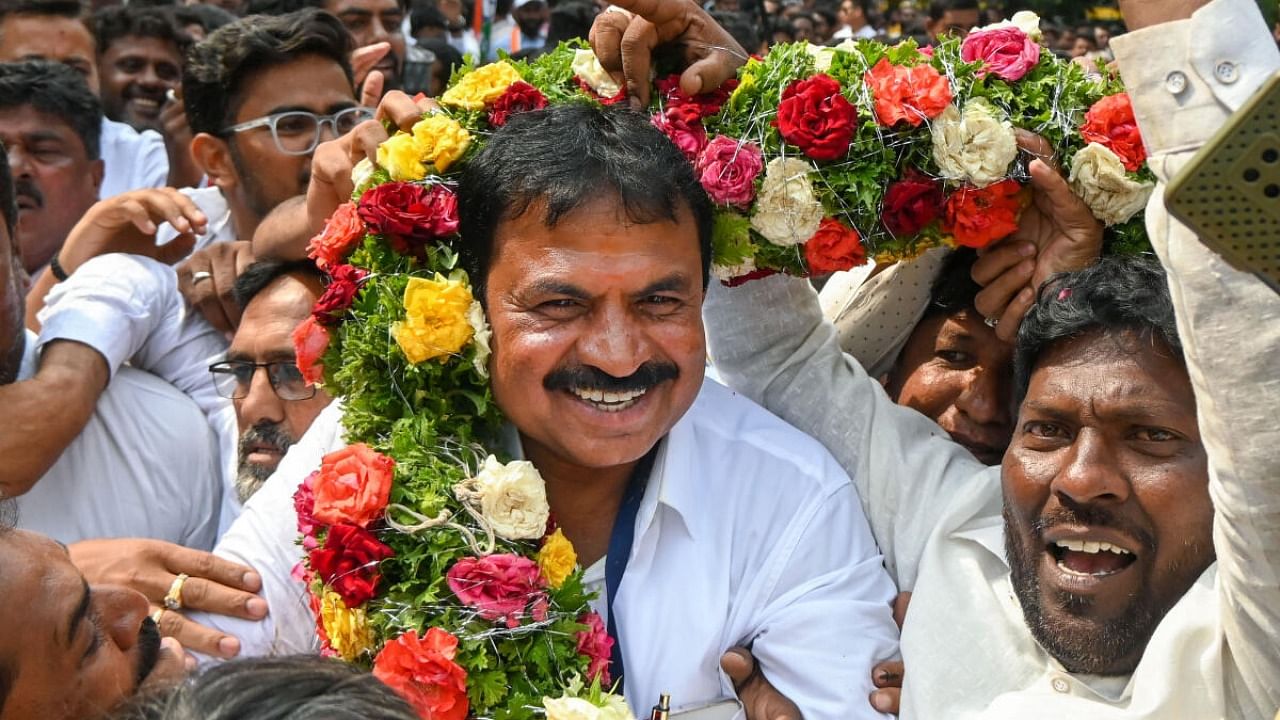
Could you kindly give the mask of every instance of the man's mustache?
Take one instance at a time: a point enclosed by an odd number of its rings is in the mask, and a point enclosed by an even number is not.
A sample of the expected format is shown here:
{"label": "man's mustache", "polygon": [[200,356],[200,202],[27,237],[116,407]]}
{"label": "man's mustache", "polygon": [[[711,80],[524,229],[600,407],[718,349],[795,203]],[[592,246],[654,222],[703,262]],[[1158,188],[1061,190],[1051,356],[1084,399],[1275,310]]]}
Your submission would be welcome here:
{"label": "man's mustache", "polygon": [[1060,506],[1045,512],[1031,524],[1032,535],[1037,542],[1043,543],[1044,534],[1052,528],[1063,525],[1078,526],[1105,527],[1122,533],[1137,540],[1146,552],[1154,552],[1156,548],[1155,538],[1146,530],[1136,527],[1120,518],[1108,508],[1098,505],[1081,505],[1074,504]]}
{"label": "man's mustache", "polygon": [[281,423],[267,422],[259,422],[250,428],[241,435],[238,447],[240,459],[242,464],[254,448],[260,445],[266,445],[278,451],[283,455],[295,441],[282,427]]}
{"label": "man's mustache", "polygon": [[19,197],[26,197],[31,199],[35,204],[37,208],[44,208],[44,197],[42,192],[38,186],[29,178],[25,177],[20,177],[15,180],[14,187],[15,195]]}
{"label": "man's mustache", "polygon": [[651,361],[643,364],[629,376],[620,378],[611,375],[591,366],[583,365],[557,369],[546,376],[543,382],[544,388],[551,391],[592,389],[604,392],[621,393],[647,390],[664,381],[678,379],[680,370],[674,363]]}
{"label": "man's mustache", "polygon": [[149,617],[145,617],[142,622],[137,643],[138,651],[138,661],[135,673],[135,687],[140,686],[152,672],[158,662],[161,648],[161,636],[157,624]]}

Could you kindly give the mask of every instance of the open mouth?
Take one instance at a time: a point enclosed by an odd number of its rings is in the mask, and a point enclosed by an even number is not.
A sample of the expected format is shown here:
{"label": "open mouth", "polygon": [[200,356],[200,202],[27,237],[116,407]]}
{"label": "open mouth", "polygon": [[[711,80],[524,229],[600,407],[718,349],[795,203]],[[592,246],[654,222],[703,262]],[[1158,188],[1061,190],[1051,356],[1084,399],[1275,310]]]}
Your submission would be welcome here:
{"label": "open mouth", "polygon": [[1136,561],[1136,556],[1133,552],[1109,542],[1078,539],[1062,539],[1048,543],[1047,550],[1054,558],[1058,568],[1067,574],[1084,577],[1104,577],[1116,574],[1126,569]]}
{"label": "open mouth", "polygon": [[637,404],[644,395],[648,392],[648,388],[616,392],[587,388],[573,388],[566,391],[579,400],[602,412],[620,412]]}
{"label": "open mouth", "polygon": [[149,114],[154,114],[159,112],[163,104],[163,98],[153,98],[136,96],[129,99],[129,103],[137,110]]}
{"label": "open mouth", "polygon": [[19,210],[34,210],[40,208],[40,203],[34,198],[27,195],[19,194],[16,198],[16,205]]}

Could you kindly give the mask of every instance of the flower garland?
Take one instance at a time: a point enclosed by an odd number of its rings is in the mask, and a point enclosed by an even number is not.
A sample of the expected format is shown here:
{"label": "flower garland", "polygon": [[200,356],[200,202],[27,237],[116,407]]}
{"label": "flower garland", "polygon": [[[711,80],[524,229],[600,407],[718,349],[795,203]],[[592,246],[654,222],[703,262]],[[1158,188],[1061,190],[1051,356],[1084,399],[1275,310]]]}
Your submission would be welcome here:
{"label": "flower garland", "polygon": [[[625,701],[610,691],[609,660],[613,642],[589,602],[573,547],[551,520],[542,479],[530,462],[504,461],[502,416],[494,404],[487,373],[490,330],[454,247],[458,230],[456,175],[492,132],[515,114],[567,102],[616,103],[625,92],[582,45],[567,44],[530,62],[503,61],[457,71],[437,111],[386,141],[352,172],[356,189],[309,245],[309,255],[331,278],[325,292],[293,335],[300,371],[341,399],[348,446],[325,456],[294,496],[303,561],[295,571],[307,586],[323,652],[368,667],[427,718],[630,718]],[[1095,86],[1075,68],[1034,50],[1028,32],[1012,25],[980,30],[963,43],[946,40],[929,55],[909,44],[891,48],[866,41],[840,50],[781,45],[715,93],[684,96],[674,75],[656,80],[652,121],[683,151],[716,206],[713,265],[725,280],[778,271],[804,275],[846,269],[868,258],[907,258],[942,242],[981,247],[1010,233],[1027,198],[1015,169],[1012,127],[1033,128],[1071,158],[1071,183],[1099,217],[1123,229],[1148,181],[1131,109],[1111,79]]]}

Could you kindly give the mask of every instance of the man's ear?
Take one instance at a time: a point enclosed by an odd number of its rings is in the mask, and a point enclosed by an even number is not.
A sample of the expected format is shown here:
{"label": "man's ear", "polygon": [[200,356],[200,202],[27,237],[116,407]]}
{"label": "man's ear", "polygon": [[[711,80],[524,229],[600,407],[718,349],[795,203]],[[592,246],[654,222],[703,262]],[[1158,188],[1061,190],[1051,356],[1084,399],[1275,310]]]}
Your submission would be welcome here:
{"label": "man's ear", "polygon": [[105,170],[105,165],[102,159],[91,161],[89,168],[89,175],[95,191],[95,197],[100,192]]}
{"label": "man's ear", "polygon": [[226,192],[237,185],[239,179],[228,142],[223,139],[207,133],[199,133],[193,137],[190,147],[192,155],[198,167],[208,176],[210,184]]}

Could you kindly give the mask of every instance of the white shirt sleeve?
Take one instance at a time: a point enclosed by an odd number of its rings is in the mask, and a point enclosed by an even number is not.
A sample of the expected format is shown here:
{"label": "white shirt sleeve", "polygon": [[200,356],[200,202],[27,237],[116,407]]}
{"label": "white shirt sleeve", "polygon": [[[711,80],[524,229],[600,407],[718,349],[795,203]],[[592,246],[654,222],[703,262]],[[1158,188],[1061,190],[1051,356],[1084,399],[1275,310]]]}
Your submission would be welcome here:
{"label": "white shirt sleeve", "polygon": [[857,361],[840,351],[833,326],[824,320],[814,291],[807,281],[780,275],[751,281],[737,288],[712,287],[704,308],[711,358],[725,382],[825,445],[852,479],[889,573],[902,591],[913,588],[926,541],[953,500],[961,495],[983,498],[986,494],[964,492],[974,483],[982,483],[985,467],[927,417],[893,402]]}
{"label": "white shirt sleeve", "polygon": [[1280,492],[1280,426],[1276,422],[1276,405],[1280,394],[1280,298],[1256,277],[1237,271],[1203,245],[1190,230],[1170,217],[1163,205],[1163,187],[1192,154],[1280,65],[1280,54],[1253,0],[1214,0],[1186,20],[1140,30],[1111,41],[1149,152],[1151,166],[1161,181],[1146,211],[1150,238],[1167,271],[1185,357],[1196,398],[1201,435],[1209,460],[1210,492],[1215,508],[1214,533],[1222,623],[1227,646],[1224,671],[1229,717],[1270,717],[1280,705],[1280,653],[1276,649],[1280,622]]}
{"label": "white shirt sleeve", "polygon": [[304,556],[297,542],[298,536],[293,495],[306,477],[319,467],[324,455],[343,446],[340,402],[333,402],[320,414],[300,441],[291,447],[273,474],[244,507],[243,511],[214,549],[215,554],[254,568],[263,578],[262,596],[269,606],[269,615],[262,621],[247,621],[220,615],[189,613],[194,621],[236,636],[241,642],[243,657],[317,652],[318,647],[313,616],[304,584],[293,576],[293,570]]}

